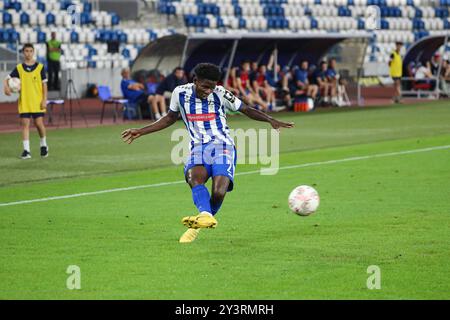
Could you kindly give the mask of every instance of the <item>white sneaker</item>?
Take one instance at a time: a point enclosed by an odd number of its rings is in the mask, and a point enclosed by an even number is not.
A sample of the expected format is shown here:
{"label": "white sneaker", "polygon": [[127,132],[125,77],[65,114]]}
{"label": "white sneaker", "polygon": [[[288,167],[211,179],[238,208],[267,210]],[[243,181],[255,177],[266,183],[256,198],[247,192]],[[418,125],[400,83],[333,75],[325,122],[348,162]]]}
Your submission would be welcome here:
{"label": "white sneaker", "polygon": [[167,114],[168,113],[164,112],[162,113],[162,117],[166,116]]}
{"label": "white sneaker", "polygon": [[285,107],[273,107],[272,111],[274,112],[278,112],[283,111],[287,108]]}
{"label": "white sneaker", "polygon": [[26,160],[26,159],[30,159],[31,157],[31,153],[28,151],[26,150],[25,149],[21,155],[21,159]]}
{"label": "white sneaker", "polygon": [[159,120],[161,117],[162,116],[158,113],[156,113],[155,116],[156,120]]}

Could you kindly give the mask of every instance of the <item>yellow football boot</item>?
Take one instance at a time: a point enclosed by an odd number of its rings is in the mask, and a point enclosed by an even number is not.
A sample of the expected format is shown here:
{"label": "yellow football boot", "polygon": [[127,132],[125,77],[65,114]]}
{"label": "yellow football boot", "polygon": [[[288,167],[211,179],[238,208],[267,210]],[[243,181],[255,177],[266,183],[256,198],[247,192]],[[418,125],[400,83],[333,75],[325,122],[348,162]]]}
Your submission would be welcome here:
{"label": "yellow football boot", "polygon": [[179,242],[182,243],[189,243],[194,241],[198,236],[200,229],[197,229],[189,228],[180,238]]}
{"label": "yellow football boot", "polygon": [[186,227],[195,229],[202,228],[216,228],[217,224],[217,220],[211,215],[205,212],[203,213],[198,214],[200,215],[183,217],[182,222]]}

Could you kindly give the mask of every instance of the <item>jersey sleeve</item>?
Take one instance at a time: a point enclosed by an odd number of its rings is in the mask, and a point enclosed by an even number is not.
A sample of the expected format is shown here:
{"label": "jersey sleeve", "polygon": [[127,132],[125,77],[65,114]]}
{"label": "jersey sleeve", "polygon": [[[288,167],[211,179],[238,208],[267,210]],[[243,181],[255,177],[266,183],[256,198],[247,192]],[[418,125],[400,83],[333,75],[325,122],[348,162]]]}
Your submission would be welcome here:
{"label": "jersey sleeve", "polygon": [[234,95],[234,94],[222,87],[219,87],[218,90],[221,96],[222,104],[228,109],[232,111],[239,111],[242,105],[242,101]]}
{"label": "jersey sleeve", "polygon": [[174,112],[179,112],[180,108],[179,95],[179,89],[177,88],[175,88],[173,92],[171,97],[169,109]]}
{"label": "jersey sleeve", "polygon": [[48,82],[45,68],[46,67],[42,66],[41,73],[41,78],[43,83],[44,83]]}
{"label": "jersey sleeve", "polygon": [[13,71],[9,74],[9,78],[20,78],[20,77],[17,67],[15,67]]}

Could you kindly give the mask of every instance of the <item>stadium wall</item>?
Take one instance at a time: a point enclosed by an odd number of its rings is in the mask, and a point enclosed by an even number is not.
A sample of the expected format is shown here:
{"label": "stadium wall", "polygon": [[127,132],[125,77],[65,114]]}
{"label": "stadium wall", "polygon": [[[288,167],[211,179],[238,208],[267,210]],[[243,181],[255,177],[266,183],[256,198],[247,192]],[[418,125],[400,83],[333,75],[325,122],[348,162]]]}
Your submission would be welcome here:
{"label": "stadium wall", "polygon": [[[72,78],[75,90],[76,90],[78,98],[85,98],[88,84],[105,85],[110,87],[113,96],[123,96],[120,89],[121,73],[121,68],[115,68],[113,69],[77,69],[71,70]],[[16,101],[18,96],[14,95],[9,97],[3,94],[3,81],[7,76],[10,73],[6,71],[0,71],[0,89],[2,94],[0,96],[0,102],[11,102]],[[65,97],[65,95],[69,77],[69,72],[67,71],[62,71],[61,82],[61,87],[62,89],[60,93],[61,97]],[[52,97],[50,94],[49,96],[50,100]]]}

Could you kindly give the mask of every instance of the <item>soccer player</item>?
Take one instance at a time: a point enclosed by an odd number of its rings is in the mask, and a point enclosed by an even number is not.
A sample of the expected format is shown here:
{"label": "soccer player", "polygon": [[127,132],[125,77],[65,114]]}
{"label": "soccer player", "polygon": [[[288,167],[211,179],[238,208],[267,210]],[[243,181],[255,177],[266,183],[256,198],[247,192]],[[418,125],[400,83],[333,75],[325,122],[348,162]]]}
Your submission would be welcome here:
{"label": "soccer player", "polygon": [[31,159],[29,136],[29,130],[31,119],[34,119],[34,123],[37,128],[40,138],[40,150],[41,157],[48,157],[48,148],[46,140],[46,130],[43,119],[46,111],[47,95],[47,78],[43,64],[39,63],[34,60],[34,46],[28,43],[23,46],[24,62],[16,67],[4,81],[4,93],[10,97],[12,91],[8,84],[9,78],[19,78],[21,81],[21,88],[18,103],[18,110],[21,121],[22,128],[23,146],[24,150],[21,156],[22,159]]}
{"label": "soccer player", "polygon": [[[263,112],[244,104],[230,92],[217,84],[221,77],[221,70],[215,65],[204,62],[195,66],[193,83],[179,86],[173,91],[168,114],[158,121],[140,129],[127,129],[122,134],[123,141],[130,144],[139,137],[167,128],[176,122],[180,113],[190,136],[191,142],[190,146],[191,154],[184,168],[185,179],[191,188],[193,201],[199,212],[199,215],[184,217],[181,222],[189,229],[180,237],[180,243],[189,243],[196,239],[201,228],[215,228],[217,224],[215,217],[221,206],[226,193],[233,190],[234,173],[236,162],[236,150],[226,122],[225,108],[241,112],[250,118],[255,120],[269,122],[274,129],[287,128],[293,127],[293,123],[282,122],[271,117]],[[212,176],[212,194],[210,194],[204,183]]]}
{"label": "soccer player", "polygon": [[395,42],[396,48],[392,53],[390,57],[389,64],[390,75],[394,83],[394,87],[395,95],[393,98],[393,103],[401,103],[401,79],[403,72],[403,62],[400,53],[403,43],[401,42]]}

